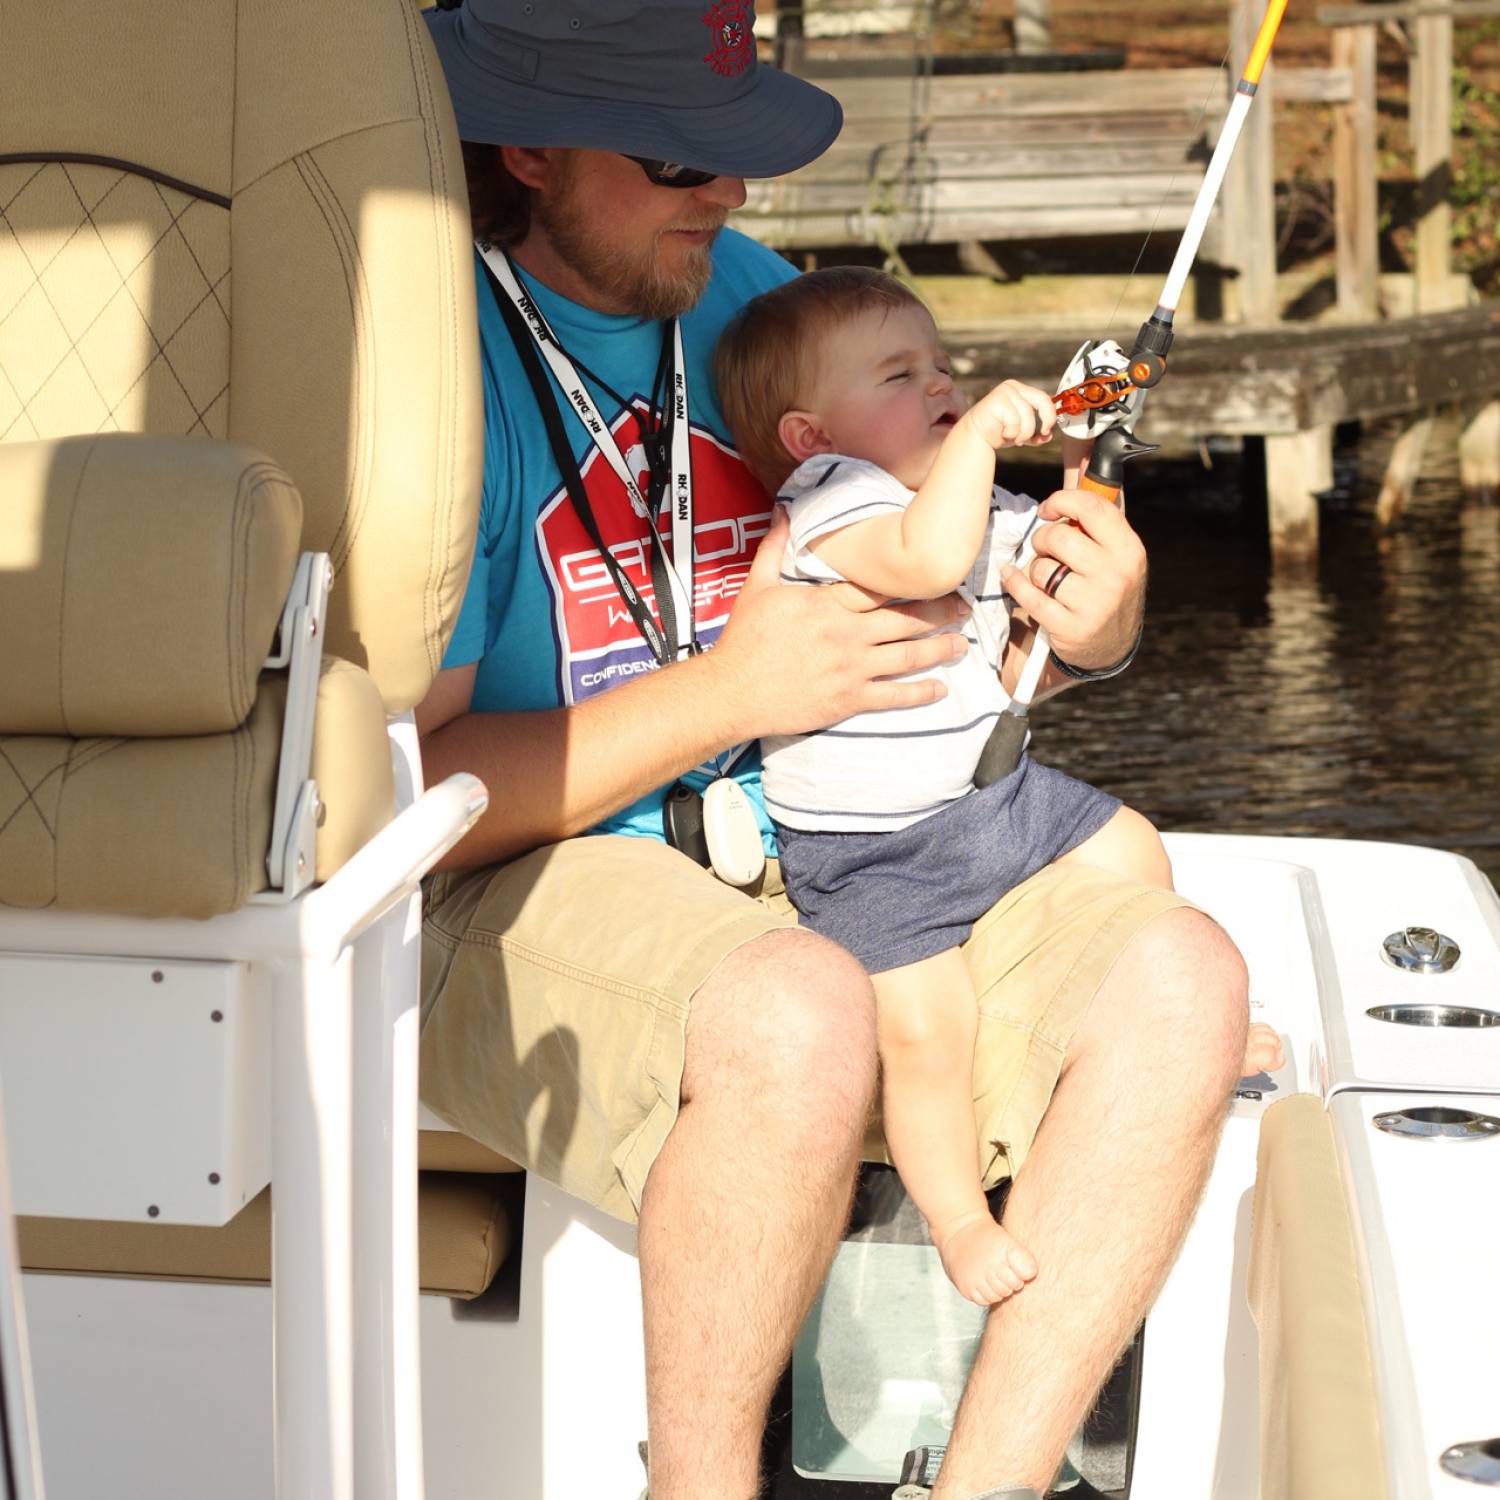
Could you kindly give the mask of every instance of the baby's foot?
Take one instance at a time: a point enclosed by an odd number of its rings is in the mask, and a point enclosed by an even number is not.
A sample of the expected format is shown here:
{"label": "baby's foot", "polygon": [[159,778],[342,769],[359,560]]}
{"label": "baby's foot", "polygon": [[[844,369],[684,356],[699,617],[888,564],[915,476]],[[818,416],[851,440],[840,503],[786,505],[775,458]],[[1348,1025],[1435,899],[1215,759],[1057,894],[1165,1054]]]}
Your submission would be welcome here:
{"label": "baby's foot", "polygon": [[934,1236],[945,1271],[962,1295],[977,1304],[987,1306],[1002,1301],[1019,1290],[1038,1273],[1033,1255],[983,1209],[958,1219]]}
{"label": "baby's foot", "polygon": [[1252,1023],[1249,1028],[1241,1076],[1250,1077],[1262,1072],[1271,1072],[1284,1066],[1285,1060],[1280,1037],[1275,1029],[1262,1023]]}

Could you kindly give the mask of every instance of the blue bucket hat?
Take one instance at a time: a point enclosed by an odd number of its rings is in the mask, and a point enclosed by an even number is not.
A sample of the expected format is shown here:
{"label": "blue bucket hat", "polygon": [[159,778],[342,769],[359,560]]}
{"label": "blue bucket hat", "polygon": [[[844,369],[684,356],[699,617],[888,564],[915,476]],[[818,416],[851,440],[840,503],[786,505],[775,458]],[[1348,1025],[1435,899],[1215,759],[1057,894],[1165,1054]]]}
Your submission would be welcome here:
{"label": "blue bucket hat", "polygon": [[775,177],[806,164],[830,146],[842,125],[842,108],[832,96],[802,79],[758,63],[753,35],[754,0],[663,0],[644,4],[621,0],[465,0],[455,9],[424,12],[453,100],[460,136],[468,141],[519,146],[593,148],[670,161],[731,177]]}

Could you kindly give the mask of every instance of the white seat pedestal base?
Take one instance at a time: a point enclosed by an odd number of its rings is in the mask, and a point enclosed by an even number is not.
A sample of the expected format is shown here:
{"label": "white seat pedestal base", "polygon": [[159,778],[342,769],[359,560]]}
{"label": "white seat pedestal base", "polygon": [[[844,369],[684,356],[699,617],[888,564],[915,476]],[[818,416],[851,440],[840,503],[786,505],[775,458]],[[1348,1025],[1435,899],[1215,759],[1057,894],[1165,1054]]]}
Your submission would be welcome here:
{"label": "white seat pedestal base", "polygon": [[[634,1497],[645,1483],[637,1447],[646,1434],[639,1285],[633,1231],[530,1177],[521,1272],[524,1321],[489,1298],[478,1307],[432,1296],[419,1299],[426,1500],[574,1500],[583,1495]],[[48,1500],[97,1500],[103,1495],[171,1500],[272,1500],[271,1297],[269,1288],[28,1273],[24,1285]]]}

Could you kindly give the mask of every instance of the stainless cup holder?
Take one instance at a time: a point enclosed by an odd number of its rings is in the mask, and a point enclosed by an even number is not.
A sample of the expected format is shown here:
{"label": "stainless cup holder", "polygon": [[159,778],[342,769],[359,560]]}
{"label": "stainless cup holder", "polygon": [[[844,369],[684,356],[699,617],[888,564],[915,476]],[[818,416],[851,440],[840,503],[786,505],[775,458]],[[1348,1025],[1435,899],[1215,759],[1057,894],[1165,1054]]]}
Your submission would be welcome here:
{"label": "stainless cup holder", "polygon": [[1397,1024],[1430,1027],[1449,1027],[1482,1028],[1500,1025],[1500,1012],[1473,1006],[1450,1005],[1435,1003],[1394,1003],[1370,1007],[1365,1014],[1376,1020]]}
{"label": "stainless cup holder", "polygon": [[1500,1134],[1500,1119],[1471,1110],[1442,1106],[1419,1106],[1379,1114],[1372,1117],[1375,1127],[1390,1134],[1408,1138],[1463,1140],[1496,1139]]}
{"label": "stainless cup holder", "polygon": [[1440,1462],[1445,1471],[1455,1476],[1483,1486],[1500,1487],[1500,1437],[1454,1444],[1442,1454]]}

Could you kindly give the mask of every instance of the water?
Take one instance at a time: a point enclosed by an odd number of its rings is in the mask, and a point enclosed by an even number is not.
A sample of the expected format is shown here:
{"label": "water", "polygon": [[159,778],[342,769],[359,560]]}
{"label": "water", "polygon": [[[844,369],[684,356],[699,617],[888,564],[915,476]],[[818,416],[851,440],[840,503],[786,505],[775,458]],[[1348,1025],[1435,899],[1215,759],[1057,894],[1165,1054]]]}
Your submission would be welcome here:
{"label": "water", "polygon": [[1133,470],[1130,517],[1148,546],[1151,568],[1146,642],[1132,670],[1113,682],[1081,687],[1036,711],[1035,751],[1040,758],[1111,790],[1167,830],[1365,838],[1437,846],[1466,854],[1500,885],[1500,508],[1462,501],[1448,432],[1436,431],[1414,502],[1395,531],[1382,535],[1372,516],[1390,436],[1378,434],[1337,452],[1337,490],[1323,500],[1319,562],[1301,575],[1272,573],[1262,505],[1241,502],[1241,459],[1218,459],[1209,473],[1195,460]]}

